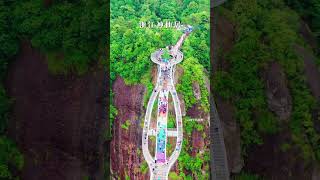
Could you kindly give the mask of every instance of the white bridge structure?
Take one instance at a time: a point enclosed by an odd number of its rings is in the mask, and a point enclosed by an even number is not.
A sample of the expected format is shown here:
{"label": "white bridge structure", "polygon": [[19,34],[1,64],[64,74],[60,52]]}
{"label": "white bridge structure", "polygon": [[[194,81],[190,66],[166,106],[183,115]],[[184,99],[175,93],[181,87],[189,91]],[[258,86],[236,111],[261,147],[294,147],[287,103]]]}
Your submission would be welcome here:
{"label": "white bridge structure", "polygon": [[[182,147],[183,137],[182,117],[179,99],[174,84],[174,78],[175,66],[183,60],[183,53],[179,50],[183,43],[183,42],[192,30],[192,26],[187,26],[179,40],[175,46],[171,46],[166,49],[160,49],[151,54],[151,60],[158,65],[158,76],[156,85],[150,97],[146,110],[142,139],[142,149],[144,157],[149,166],[150,178],[152,180],[167,180],[170,169],[176,161],[180,153]],[[171,94],[174,105],[176,124],[175,128],[167,128],[168,113],[169,95]],[[168,137],[176,137],[176,142],[174,150],[169,158],[167,155],[167,151],[166,146]],[[158,101],[156,128],[150,126],[152,110],[157,97]],[[155,136],[156,142],[155,153],[154,157],[150,154],[148,142],[151,136]],[[166,51],[168,51],[170,58],[166,59],[162,56]]]}

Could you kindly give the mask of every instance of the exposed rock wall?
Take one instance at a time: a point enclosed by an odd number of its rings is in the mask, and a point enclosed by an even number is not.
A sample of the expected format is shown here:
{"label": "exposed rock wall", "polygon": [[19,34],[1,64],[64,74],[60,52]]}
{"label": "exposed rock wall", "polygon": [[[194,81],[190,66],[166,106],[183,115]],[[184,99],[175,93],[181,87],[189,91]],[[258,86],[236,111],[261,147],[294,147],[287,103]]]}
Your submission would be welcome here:
{"label": "exposed rock wall", "polygon": [[282,68],[279,63],[275,62],[271,62],[263,74],[263,76],[265,83],[267,101],[269,109],[273,112],[282,120],[288,120],[291,114],[292,110],[292,99],[289,91],[288,86],[287,80]]}
{"label": "exposed rock wall", "polygon": [[[244,165],[244,161],[241,153],[240,128],[238,123],[235,117],[235,112],[234,107],[231,103],[224,100],[217,96],[215,96],[218,111],[223,129],[224,141],[226,148],[227,157],[228,161],[228,165],[230,173],[239,173]],[[235,29],[233,24],[229,20],[222,16],[219,16],[219,20],[216,22],[218,23],[216,28],[217,46],[219,47],[217,50],[218,55],[218,59],[217,63],[213,63],[214,70],[221,70],[228,71],[230,65],[227,59],[225,59],[224,54],[228,53],[232,48],[234,43],[235,37]]]}
{"label": "exposed rock wall", "polygon": [[244,161],[241,154],[240,135],[240,128],[238,123],[236,119],[235,118],[235,110],[232,104],[223,100],[220,98],[216,98],[217,107],[220,118],[222,123],[224,139],[225,144],[226,148],[228,163],[230,173],[239,173],[244,165]]}
{"label": "exposed rock wall", "polygon": [[307,77],[307,82],[309,86],[314,97],[319,101],[320,101],[320,72],[319,68],[316,63],[316,58],[313,54],[313,53],[303,47],[299,46],[295,46],[295,50],[298,55],[302,58],[304,62],[305,71],[306,79]]}
{"label": "exposed rock wall", "polygon": [[104,119],[96,118],[102,115],[103,106],[96,99],[102,98],[103,92],[103,71],[99,70],[80,77],[71,75],[65,76],[56,76],[49,74],[46,62],[46,57],[37,50],[31,47],[30,43],[24,42],[18,55],[10,67],[6,85],[8,89],[8,93],[14,100],[12,112],[12,118],[9,126],[10,136],[15,139],[22,150],[25,157],[25,165],[22,175],[22,179],[44,179],[48,180],[65,179],[81,179],[87,176],[98,179],[103,176],[102,163],[103,155],[102,138],[102,131],[105,124]]}
{"label": "exposed rock wall", "polygon": [[[113,174],[117,177],[124,179],[126,175],[132,178],[137,179],[147,179],[148,173],[144,174],[140,173],[140,165],[144,160],[142,153],[141,146],[142,128],[140,125],[140,121],[144,121],[142,116],[143,110],[143,99],[145,88],[143,85],[126,85],[123,79],[118,76],[113,85],[114,99],[114,104],[118,111],[118,114],[113,124],[111,147],[110,152],[111,162],[111,166]],[[121,127],[127,121],[131,122],[128,129]]]}

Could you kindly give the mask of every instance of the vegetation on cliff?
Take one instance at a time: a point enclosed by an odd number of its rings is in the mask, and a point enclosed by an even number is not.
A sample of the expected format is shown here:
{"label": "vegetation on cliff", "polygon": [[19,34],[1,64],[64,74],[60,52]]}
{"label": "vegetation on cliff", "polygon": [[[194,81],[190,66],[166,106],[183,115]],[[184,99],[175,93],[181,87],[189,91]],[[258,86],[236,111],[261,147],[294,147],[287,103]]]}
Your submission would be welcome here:
{"label": "vegetation on cliff", "polygon": [[14,143],[6,137],[7,131],[7,124],[10,119],[9,114],[12,101],[6,94],[4,89],[2,83],[6,76],[8,65],[17,53],[19,49],[20,40],[27,40],[31,41],[33,47],[41,50],[48,58],[48,67],[51,72],[61,74],[67,74],[71,73],[80,74],[87,72],[91,65],[97,64],[105,48],[106,23],[101,23],[106,21],[106,17],[107,1],[104,0],[84,1],[75,2],[71,1],[54,1],[32,0],[19,0],[15,1],[0,1],[0,40],[1,44],[0,51],[0,123],[1,127],[0,150],[0,179],[16,179],[23,165],[23,159]]}
{"label": "vegetation on cliff", "polygon": [[184,179],[208,179],[210,175],[209,172],[209,165],[210,157],[209,146],[204,149],[200,151],[194,156],[191,155],[191,151],[195,149],[190,143],[191,141],[192,132],[196,130],[200,132],[203,131],[203,125],[198,122],[192,120],[190,117],[186,116],[183,122],[183,126],[185,131],[184,140],[182,145],[182,149],[178,159],[180,172],[179,176]]}
{"label": "vegetation on cliff", "polygon": [[55,1],[51,3],[46,3],[42,0],[30,1],[32,0],[20,0],[12,3],[11,20],[13,25],[12,30],[17,33],[20,38],[25,38],[31,40],[32,45],[48,56],[48,61],[49,69],[53,72],[66,74],[72,72],[80,74],[86,73],[90,66],[97,63],[106,46],[106,23],[101,23],[106,21],[107,0],[100,1],[96,0],[92,1],[81,1],[77,2],[63,1]]}
{"label": "vegetation on cliff", "polygon": [[[299,23],[299,17],[297,13],[286,6],[285,1],[249,0],[240,1],[234,0],[227,4],[226,8],[220,8],[221,12],[227,14],[236,26],[237,32],[237,37],[233,49],[226,56],[232,66],[226,71],[217,71],[214,80],[214,89],[220,96],[233,102],[236,106],[236,117],[239,121],[241,128],[242,151],[245,156],[249,147],[255,144],[263,144],[262,136],[275,133],[283,130],[282,126],[289,126],[291,133],[291,147],[299,147],[305,160],[320,160],[319,134],[315,130],[314,124],[311,113],[316,106],[315,100],[310,91],[305,79],[303,60],[298,57],[294,50],[294,44],[302,43],[298,33]],[[279,120],[267,107],[264,83],[259,73],[266,64],[271,61],[276,61],[281,64],[288,80],[288,84],[293,101],[293,111],[288,123],[278,124]]]}
{"label": "vegetation on cliff", "polygon": [[318,43],[320,43],[320,0],[311,0],[307,1],[301,0],[286,0],[287,4],[294,9],[301,15],[303,19],[307,21],[310,26],[312,30],[315,34],[318,40]]}
{"label": "vegetation on cliff", "polygon": [[[194,31],[190,35],[185,41],[181,50],[184,54],[184,60],[178,65],[184,70],[177,88],[178,93],[183,95],[187,108],[191,107],[198,102],[204,111],[209,112],[209,94],[205,83],[205,78],[208,74],[204,70],[209,71],[210,65],[209,49],[210,45],[209,34],[209,6],[210,1],[206,0],[186,1],[178,1],[174,0],[162,1],[153,0],[138,3],[132,0],[126,1],[111,0],[111,43],[110,60],[111,80],[114,81],[117,76],[121,76],[124,80],[126,84],[135,84],[140,83],[145,85],[147,89],[144,101],[144,105],[146,105],[153,88],[152,79],[152,68],[155,64],[150,59],[151,53],[160,48],[164,48],[169,45],[174,45],[182,35],[182,31],[172,28],[140,28],[140,22],[153,22],[156,26],[159,21],[164,23],[167,21],[174,22],[179,21],[183,24],[189,24],[194,27]],[[185,179],[192,179],[197,176],[200,179],[209,179],[208,171],[204,174],[201,170],[205,169],[202,164],[205,164],[207,170],[209,169],[209,152],[207,152],[209,147],[205,147],[206,153],[191,157],[191,152],[187,144],[195,127],[200,131],[205,128],[201,125],[191,121],[187,127],[189,136],[186,136],[183,144],[186,142],[178,164],[180,173],[179,176]],[[192,85],[193,81],[199,84],[201,93],[201,99],[197,100],[193,93]],[[169,117],[169,127],[174,127],[173,118]],[[176,178],[177,175],[171,173],[172,178]],[[156,109],[157,102],[154,106]]]}
{"label": "vegetation on cliff", "polygon": [[18,178],[17,173],[22,169],[24,162],[23,157],[14,142],[7,137],[7,127],[9,119],[9,114],[12,102],[12,101],[7,95],[3,86],[3,81],[7,73],[7,69],[11,58],[17,53],[18,49],[18,43],[16,35],[11,29],[13,24],[10,22],[11,18],[11,12],[9,7],[8,9],[8,4],[4,2],[0,2],[0,44],[1,42],[0,51],[0,179],[13,179]]}
{"label": "vegetation on cliff", "polygon": [[190,64],[195,67],[199,67],[195,72],[183,75],[183,81],[180,87],[190,86],[190,88],[180,88],[182,94],[187,94],[184,97],[189,107],[196,102],[192,94],[191,85],[187,82],[192,82],[191,79],[195,75],[202,86],[203,96],[203,107],[208,108],[208,91],[204,88],[203,73],[203,67],[209,69],[209,1],[195,1],[191,2],[187,1],[183,2],[179,2],[173,0],[164,2],[153,1],[142,3],[115,1],[111,1],[111,54],[110,58],[111,80],[114,80],[118,74],[124,78],[127,84],[143,83],[148,88],[147,96],[149,96],[153,87],[151,83],[150,71],[153,64],[150,59],[151,53],[160,48],[175,44],[183,32],[174,29],[158,28],[140,28],[140,22],[152,22],[156,25],[158,21],[170,21],[172,22],[179,21],[183,24],[190,24],[195,26],[195,30],[190,37],[188,37],[182,48],[186,60],[190,58],[190,63],[184,63],[183,68],[190,70]]}
{"label": "vegetation on cliff", "polygon": [[193,91],[193,83],[195,82],[199,83],[201,93],[201,97],[200,100],[201,106],[205,112],[209,112],[209,94],[206,85],[205,78],[203,77],[207,76],[204,71],[204,67],[200,64],[196,58],[187,58],[182,62],[182,66],[184,70],[184,73],[180,79],[181,82],[177,85],[177,91],[182,93],[183,94],[186,108],[189,108],[196,103],[199,102],[196,98]]}

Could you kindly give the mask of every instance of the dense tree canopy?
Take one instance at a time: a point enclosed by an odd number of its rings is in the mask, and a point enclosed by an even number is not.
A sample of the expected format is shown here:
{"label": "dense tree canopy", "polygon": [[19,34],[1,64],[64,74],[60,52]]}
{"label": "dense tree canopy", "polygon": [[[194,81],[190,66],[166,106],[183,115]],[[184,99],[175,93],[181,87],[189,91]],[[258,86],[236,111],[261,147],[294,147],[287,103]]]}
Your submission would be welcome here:
{"label": "dense tree canopy", "polygon": [[192,81],[198,81],[203,95],[201,101],[203,107],[207,112],[209,108],[208,99],[208,92],[205,87],[204,78],[207,74],[203,72],[205,67],[209,71],[209,46],[209,1],[202,0],[202,1],[183,2],[172,0],[165,3],[158,1],[149,1],[142,3],[137,3],[134,1],[111,1],[111,51],[110,60],[111,80],[114,81],[117,75],[121,76],[127,84],[142,83],[147,86],[148,92],[147,94],[150,95],[152,88],[150,70],[154,64],[150,59],[151,53],[160,48],[175,44],[183,32],[173,28],[140,28],[139,22],[153,21],[156,25],[159,21],[165,22],[167,20],[172,22],[181,21],[181,24],[191,24],[195,29],[187,39],[182,47],[185,59],[182,68],[186,70],[182,78],[180,92],[185,95],[185,99],[188,108],[197,102],[193,96],[192,87]]}
{"label": "dense tree canopy", "polygon": [[[106,24],[107,0],[75,1],[71,0],[65,1],[60,0],[56,1],[30,0],[18,0],[14,1],[0,1],[0,41],[1,45],[0,50],[0,133],[0,179],[18,179],[17,175],[23,167],[23,157],[19,152],[15,144],[6,137],[7,123],[9,119],[10,104],[12,100],[7,96],[2,84],[2,82],[7,72],[8,65],[17,53],[19,48],[19,44],[21,40],[27,40],[31,42],[33,47],[41,50],[48,58],[48,68],[54,73],[61,73],[65,74],[70,73],[83,74],[89,69],[91,65],[97,64],[106,47]],[[117,111],[111,110],[115,113]]]}
{"label": "dense tree canopy", "polygon": [[[141,78],[153,64],[150,60],[150,56],[152,52],[159,48],[163,48],[168,45],[172,45],[177,42],[182,32],[175,29],[154,29],[140,28],[139,23],[150,21],[156,23],[159,21],[164,21],[169,20],[172,22],[179,21],[183,24],[189,24],[196,27],[195,33],[190,38],[190,40],[182,47],[186,57],[197,57],[203,65],[204,67],[209,68],[209,15],[209,1],[203,1],[183,2],[172,0],[162,3],[159,1],[149,1],[137,3],[136,1],[111,1],[111,64],[111,76],[114,81],[117,74],[124,78],[127,83],[136,83],[141,82]],[[204,6],[199,7],[200,2],[208,5],[205,9]],[[189,6],[193,8],[187,9],[182,8]]]}
{"label": "dense tree canopy", "polygon": [[2,1],[0,3],[0,45],[1,43],[0,50],[0,179],[7,179],[9,180],[18,178],[17,175],[23,166],[23,156],[22,156],[14,143],[6,137],[8,120],[9,120],[9,116],[11,101],[9,97],[8,97],[2,84],[7,72],[8,65],[13,56],[18,52],[18,39],[16,33],[12,29],[12,18],[11,9],[10,3]]}
{"label": "dense tree canopy", "polygon": [[319,44],[320,42],[320,0],[310,0],[306,1],[302,0],[286,0],[286,2],[300,14],[302,15],[302,17],[308,21],[310,25],[313,32],[314,32],[318,39]]}
{"label": "dense tree canopy", "polygon": [[259,73],[266,64],[272,60],[279,62],[282,66],[288,79],[289,83],[290,92],[293,98],[293,109],[289,125],[292,131],[292,144],[297,145],[301,150],[305,159],[319,159],[319,135],[315,130],[311,114],[312,111],[315,107],[315,102],[306,83],[304,72],[303,61],[294,52],[293,45],[300,42],[298,34],[299,18],[297,14],[286,6],[284,1],[250,0],[239,1],[235,0],[228,6],[229,10],[223,9],[231,15],[229,15],[236,25],[237,33],[237,37],[236,42],[231,52],[225,56],[230,60],[231,67],[228,72],[222,71],[217,71],[214,80],[214,90],[221,96],[234,102],[236,107],[236,116],[240,123],[243,153],[246,154],[247,149],[250,145],[262,143],[261,135],[268,134],[274,134],[279,130],[277,118],[268,110],[266,103],[265,87]]}
{"label": "dense tree canopy", "polygon": [[17,53],[18,49],[18,43],[16,35],[11,28],[12,26],[11,19],[12,21],[11,10],[5,2],[0,2],[0,25],[1,23],[0,30],[0,45],[1,43],[0,50],[0,80],[4,80],[3,79],[6,73],[6,71],[9,61],[10,58]]}
{"label": "dense tree canopy", "polygon": [[100,1],[96,0],[90,1],[80,1],[76,3],[71,1],[56,1],[49,5],[46,5],[42,0],[30,1],[31,0],[25,1],[19,0],[12,4],[12,29],[18,34],[20,38],[26,38],[31,40],[33,46],[39,49],[49,57],[49,69],[56,73],[65,73],[74,72],[80,74],[85,73],[89,68],[89,66],[97,62],[103,52],[106,45],[106,19],[107,0]]}
{"label": "dense tree canopy", "polygon": [[4,179],[11,180],[19,179],[18,174],[13,173],[19,171],[23,168],[24,162],[24,160],[22,155],[18,150],[13,142],[7,138],[3,136],[0,136],[0,179]]}
{"label": "dense tree canopy", "polygon": [[[167,29],[163,28],[140,28],[140,22],[154,22],[156,26],[158,21],[166,22],[167,20],[172,22],[179,21],[183,24],[188,24],[194,27],[194,30],[186,40],[181,48],[184,55],[184,60],[179,65],[184,71],[181,77],[181,81],[177,88],[179,94],[183,95],[187,107],[191,107],[194,103],[201,102],[202,108],[206,111],[210,110],[208,101],[209,95],[205,82],[205,76],[207,76],[210,67],[209,22],[209,0],[182,1],[174,0],[151,0],[145,1],[129,0],[123,1],[111,0],[111,51],[110,60],[111,80],[114,81],[117,76],[121,76],[127,84],[131,84],[142,83],[147,87],[147,91],[144,102],[146,104],[153,87],[151,79],[151,68],[156,66],[150,59],[151,53],[160,48],[164,48],[169,45],[174,45],[182,35],[182,31],[172,28]],[[179,166],[181,170],[180,178],[187,179],[193,179],[196,177],[199,179],[208,179],[208,165],[204,169],[203,164],[208,164],[209,159],[209,153],[200,154],[195,157],[190,156],[190,149],[185,148],[189,146],[184,143],[190,139],[186,139],[183,144],[184,148],[179,160]],[[194,96],[192,86],[194,81],[200,84],[201,95],[201,100],[196,100]],[[202,132],[203,126],[191,121],[186,127],[189,135],[194,128]],[[174,126],[173,120],[169,116],[169,122],[170,128]],[[206,169],[205,174],[201,171]]]}

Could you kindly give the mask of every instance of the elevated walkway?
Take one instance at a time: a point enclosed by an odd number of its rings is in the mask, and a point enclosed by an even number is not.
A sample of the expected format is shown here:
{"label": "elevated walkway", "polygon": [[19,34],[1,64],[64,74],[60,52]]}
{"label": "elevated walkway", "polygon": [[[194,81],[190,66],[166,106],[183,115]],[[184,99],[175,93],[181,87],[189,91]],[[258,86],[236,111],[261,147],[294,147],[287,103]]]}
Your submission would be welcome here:
{"label": "elevated walkway", "polygon": [[[178,136],[178,132],[176,128],[168,128],[167,131],[167,136],[170,137],[177,137]],[[148,134],[150,136],[156,136],[156,130],[154,129],[149,129]]]}
{"label": "elevated walkway", "polygon": [[210,116],[213,118],[210,128],[210,135],[213,139],[211,143],[211,153],[212,151],[211,158],[211,167],[212,171],[211,175],[213,180],[229,180],[229,172],[227,159],[225,146],[224,141],[223,131],[222,128],[216,107],[213,97],[211,97],[211,112]]}

